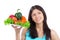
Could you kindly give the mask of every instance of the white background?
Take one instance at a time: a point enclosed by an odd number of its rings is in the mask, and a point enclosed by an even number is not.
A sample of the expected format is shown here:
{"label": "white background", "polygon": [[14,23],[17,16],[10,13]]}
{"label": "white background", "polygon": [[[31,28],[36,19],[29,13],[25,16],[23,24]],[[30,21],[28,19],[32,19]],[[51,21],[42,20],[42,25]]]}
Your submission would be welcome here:
{"label": "white background", "polygon": [[51,29],[55,30],[59,37],[60,37],[60,0],[0,0],[0,40],[15,40],[15,32],[13,28],[9,25],[4,25],[4,20],[11,14],[15,14],[17,9],[18,9],[18,8],[22,10],[20,10],[24,16],[28,19],[28,14],[31,7],[31,6],[35,5],[39,5],[43,7],[47,15],[47,21],[48,25]]}

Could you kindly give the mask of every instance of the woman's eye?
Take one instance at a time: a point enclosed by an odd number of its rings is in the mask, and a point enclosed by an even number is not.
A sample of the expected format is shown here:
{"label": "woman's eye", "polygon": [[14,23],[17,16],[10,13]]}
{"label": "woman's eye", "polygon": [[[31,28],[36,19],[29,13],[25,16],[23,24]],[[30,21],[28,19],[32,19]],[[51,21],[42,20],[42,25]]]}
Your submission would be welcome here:
{"label": "woman's eye", "polygon": [[38,14],[41,14],[39,11]]}
{"label": "woman's eye", "polygon": [[37,14],[32,14],[32,16],[35,16]]}

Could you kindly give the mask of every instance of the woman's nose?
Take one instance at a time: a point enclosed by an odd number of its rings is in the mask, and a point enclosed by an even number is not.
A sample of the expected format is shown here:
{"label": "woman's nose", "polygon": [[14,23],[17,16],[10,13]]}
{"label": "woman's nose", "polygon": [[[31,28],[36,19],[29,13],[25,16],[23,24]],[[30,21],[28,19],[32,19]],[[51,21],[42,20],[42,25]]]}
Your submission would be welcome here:
{"label": "woman's nose", "polygon": [[40,16],[36,15],[36,19],[37,18]]}

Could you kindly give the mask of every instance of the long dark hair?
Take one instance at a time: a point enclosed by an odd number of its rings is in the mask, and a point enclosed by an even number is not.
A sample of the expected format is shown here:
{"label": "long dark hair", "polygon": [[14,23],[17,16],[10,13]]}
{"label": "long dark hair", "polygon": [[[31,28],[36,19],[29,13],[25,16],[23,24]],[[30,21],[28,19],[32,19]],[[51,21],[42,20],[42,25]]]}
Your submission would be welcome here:
{"label": "long dark hair", "polygon": [[45,35],[46,33],[46,40],[49,40],[51,37],[50,31],[51,32],[47,24],[47,19],[46,14],[44,10],[41,6],[37,5],[33,6],[32,6],[30,10],[28,19],[30,23],[30,29],[29,27],[30,33],[31,38],[35,38],[38,37],[37,30],[36,29],[36,25],[34,21],[32,19],[31,15],[34,9],[36,9],[40,10],[43,14],[44,18],[43,23],[43,31]]}

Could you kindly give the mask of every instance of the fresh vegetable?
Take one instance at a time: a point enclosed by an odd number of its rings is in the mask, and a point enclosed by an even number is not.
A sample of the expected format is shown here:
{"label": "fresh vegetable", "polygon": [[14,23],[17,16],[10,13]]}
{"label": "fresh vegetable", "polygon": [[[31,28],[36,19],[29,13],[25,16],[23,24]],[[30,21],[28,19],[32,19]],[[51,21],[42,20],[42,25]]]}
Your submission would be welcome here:
{"label": "fresh vegetable", "polygon": [[17,12],[18,13],[15,13],[15,15],[19,21],[20,18],[21,20],[22,14],[21,12],[18,12],[19,10],[18,8]]}
{"label": "fresh vegetable", "polygon": [[26,18],[23,16],[22,15],[21,22],[25,23],[26,22]]}
{"label": "fresh vegetable", "polygon": [[25,28],[29,28],[30,26],[30,25],[29,21],[24,22],[26,23],[18,22],[16,24],[21,26]]}
{"label": "fresh vegetable", "polygon": [[9,18],[11,18],[16,17],[14,15],[10,15]]}
{"label": "fresh vegetable", "polygon": [[14,15],[10,15],[9,18],[11,18],[14,22],[14,24],[17,20],[17,19]]}
{"label": "fresh vegetable", "polygon": [[14,22],[14,24],[17,20],[16,16],[15,18],[14,16],[12,19]]}
{"label": "fresh vegetable", "polygon": [[17,13],[14,14],[16,15],[10,15],[4,22],[4,24],[9,25],[7,24],[11,24],[20,25],[21,27],[28,28],[30,27],[30,22],[26,20],[25,16],[23,16],[21,12],[18,12],[20,10],[19,8],[17,11]]}
{"label": "fresh vegetable", "polygon": [[8,24],[14,24],[14,21],[10,18],[7,19],[3,22],[7,25]]}
{"label": "fresh vegetable", "polygon": [[30,26],[30,25],[29,21],[26,21],[23,26],[26,28],[29,28]]}

